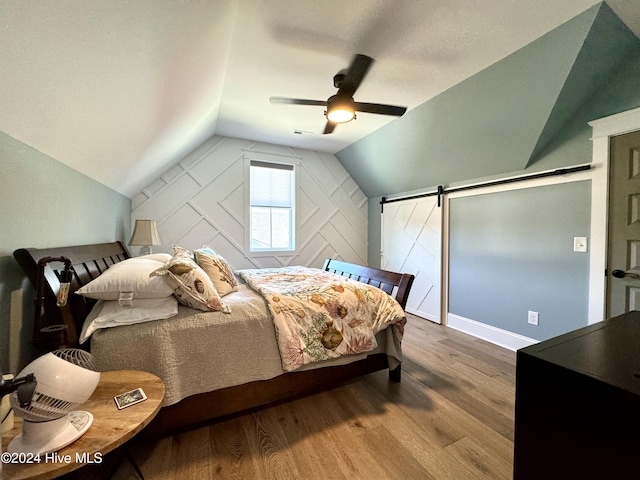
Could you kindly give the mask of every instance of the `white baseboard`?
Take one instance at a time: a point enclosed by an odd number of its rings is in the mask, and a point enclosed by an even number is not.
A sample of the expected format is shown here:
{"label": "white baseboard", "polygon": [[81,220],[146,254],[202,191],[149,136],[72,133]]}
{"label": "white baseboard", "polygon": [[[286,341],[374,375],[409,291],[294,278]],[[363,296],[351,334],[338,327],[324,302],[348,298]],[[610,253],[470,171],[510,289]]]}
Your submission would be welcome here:
{"label": "white baseboard", "polygon": [[447,326],[482,339],[513,351],[538,343],[539,341],[482,323],[459,316],[448,312],[447,319]]}
{"label": "white baseboard", "polygon": [[435,316],[430,314],[426,314],[426,313],[406,306],[405,311],[406,312],[425,319],[438,324],[442,324],[441,323],[440,319]]}

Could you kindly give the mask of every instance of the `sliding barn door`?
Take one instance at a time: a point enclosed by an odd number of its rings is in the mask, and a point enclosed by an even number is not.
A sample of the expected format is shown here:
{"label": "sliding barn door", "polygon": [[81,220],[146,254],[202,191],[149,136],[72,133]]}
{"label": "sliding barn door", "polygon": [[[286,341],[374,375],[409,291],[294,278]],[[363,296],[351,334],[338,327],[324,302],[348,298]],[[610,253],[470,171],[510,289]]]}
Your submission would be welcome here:
{"label": "sliding barn door", "polygon": [[414,274],[415,278],[405,311],[441,324],[442,232],[442,208],[437,207],[437,197],[427,197],[422,199],[417,199],[385,204],[382,219],[382,254],[381,263],[383,269]]}

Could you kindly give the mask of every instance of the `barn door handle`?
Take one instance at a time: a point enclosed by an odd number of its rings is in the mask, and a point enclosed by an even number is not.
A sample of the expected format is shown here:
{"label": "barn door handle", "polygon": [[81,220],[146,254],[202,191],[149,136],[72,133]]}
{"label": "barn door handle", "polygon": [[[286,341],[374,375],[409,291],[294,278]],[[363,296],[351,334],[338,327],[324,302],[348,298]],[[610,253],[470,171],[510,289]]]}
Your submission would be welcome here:
{"label": "barn door handle", "polygon": [[622,271],[623,270],[612,270],[612,275],[617,278],[623,278],[628,277],[636,279],[640,279],[640,275],[635,273]]}

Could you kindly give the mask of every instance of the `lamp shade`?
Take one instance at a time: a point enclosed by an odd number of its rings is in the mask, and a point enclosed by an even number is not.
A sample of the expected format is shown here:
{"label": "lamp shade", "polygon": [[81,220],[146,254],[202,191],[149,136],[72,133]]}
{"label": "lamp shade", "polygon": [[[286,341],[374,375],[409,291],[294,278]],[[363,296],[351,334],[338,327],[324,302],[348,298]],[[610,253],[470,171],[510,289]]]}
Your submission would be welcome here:
{"label": "lamp shade", "polygon": [[128,245],[135,246],[145,246],[160,245],[162,244],[159,233],[157,228],[156,221],[147,219],[142,220],[138,219],[135,223],[134,231]]}

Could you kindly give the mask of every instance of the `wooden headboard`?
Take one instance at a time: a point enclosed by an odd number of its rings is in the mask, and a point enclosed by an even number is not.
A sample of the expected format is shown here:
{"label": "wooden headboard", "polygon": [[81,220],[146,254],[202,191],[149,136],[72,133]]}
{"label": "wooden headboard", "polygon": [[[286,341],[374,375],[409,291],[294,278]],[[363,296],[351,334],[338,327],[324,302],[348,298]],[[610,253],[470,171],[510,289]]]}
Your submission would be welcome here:
{"label": "wooden headboard", "polygon": [[71,345],[77,345],[79,332],[85,319],[95,302],[73,293],[80,288],[104,272],[109,266],[131,257],[130,253],[122,242],[108,243],[43,249],[31,248],[24,248],[13,251],[14,257],[29,279],[32,285],[36,288],[38,265],[40,259],[46,257],[66,257],[71,260],[74,272],[69,294],[69,300],[66,306],[58,308],[56,304],[60,281],[60,273],[64,264],[60,262],[52,262],[45,267],[44,297],[45,295],[44,307],[49,325],[66,324],[68,340]]}
{"label": "wooden headboard", "polygon": [[403,309],[405,309],[410,290],[414,279],[414,274],[404,274],[353,264],[331,259],[326,259],[323,266],[323,270],[332,272],[340,275],[344,277],[349,278],[378,287],[390,295],[393,295],[394,288],[396,288],[395,298]]}

